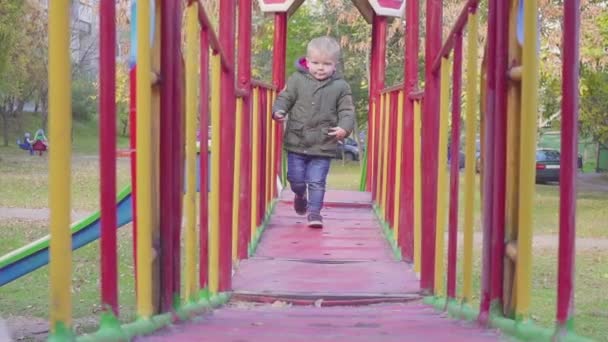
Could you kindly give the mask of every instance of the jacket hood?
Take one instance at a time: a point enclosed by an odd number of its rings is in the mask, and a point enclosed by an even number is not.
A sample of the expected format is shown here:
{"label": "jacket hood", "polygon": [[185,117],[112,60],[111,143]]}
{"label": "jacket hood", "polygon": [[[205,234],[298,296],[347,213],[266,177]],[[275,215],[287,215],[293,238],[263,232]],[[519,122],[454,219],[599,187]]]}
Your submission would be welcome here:
{"label": "jacket hood", "polygon": [[[307,63],[306,57],[302,56],[304,57],[297,58],[294,64],[294,65],[297,71],[304,74],[309,74],[309,69]],[[335,79],[339,79],[343,78],[343,77],[337,69],[336,69],[332,76],[328,78]]]}
{"label": "jacket hood", "polygon": [[296,60],[294,64],[297,71],[304,73],[308,73],[309,71],[307,64],[306,57],[301,57],[297,59]]}

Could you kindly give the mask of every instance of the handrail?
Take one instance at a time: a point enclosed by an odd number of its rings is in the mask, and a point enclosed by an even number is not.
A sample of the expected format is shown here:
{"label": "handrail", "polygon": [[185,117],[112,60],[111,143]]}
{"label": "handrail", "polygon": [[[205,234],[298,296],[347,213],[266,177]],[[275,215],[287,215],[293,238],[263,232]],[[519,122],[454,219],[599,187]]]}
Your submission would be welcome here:
{"label": "handrail", "polygon": [[404,90],[405,86],[404,82],[400,82],[400,83],[387,87],[384,88],[380,90],[380,94],[383,94],[399,90]]}
{"label": "handrail", "polygon": [[251,86],[254,87],[260,87],[265,88],[271,90],[277,90],[275,86],[269,83],[257,80],[252,80],[251,82]]}
{"label": "handrail", "polygon": [[469,12],[474,12],[476,11],[479,0],[468,0],[468,1],[463,8],[460,13],[456,21],[434,61],[432,68],[433,73],[436,73],[439,69],[441,65],[441,58],[448,56],[454,47],[455,37],[457,34],[461,34],[468,21]]}
{"label": "handrail", "polygon": [[[213,52],[220,55],[221,64],[223,69],[227,72],[231,72],[234,68],[234,62],[229,61],[219,42],[218,36],[214,29],[203,5],[201,0],[197,1],[198,7],[198,18],[203,30],[207,31],[209,38],[209,44]],[[192,2],[193,0],[188,1]]]}
{"label": "handrail", "polygon": [[424,89],[420,89],[420,90],[415,91],[408,94],[408,99],[409,99],[413,101],[419,101],[423,99],[424,97],[425,90]]}

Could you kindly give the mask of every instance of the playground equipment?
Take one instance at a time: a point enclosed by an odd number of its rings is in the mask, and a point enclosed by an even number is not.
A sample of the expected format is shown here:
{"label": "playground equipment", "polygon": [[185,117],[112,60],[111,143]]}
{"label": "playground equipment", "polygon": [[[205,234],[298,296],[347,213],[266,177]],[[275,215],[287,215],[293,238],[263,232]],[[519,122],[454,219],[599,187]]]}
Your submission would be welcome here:
{"label": "playground equipment", "polygon": [[[529,322],[531,275],[536,123],[537,96],[538,74],[536,0],[489,1],[487,46],[480,69],[477,56],[478,0],[465,0],[461,14],[447,37],[442,40],[442,0],[426,1],[425,89],[418,89],[419,11],[419,0],[352,1],[372,26],[369,120],[361,190],[367,191],[395,256],[413,264],[413,270],[420,275],[417,293],[427,295],[425,301],[459,319],[477,320],[484,327],[491,326],[525,340],[582,339],[572,331],[575,222],[575,184],[576,166],[579,3],[575,0],[564,0],[564,46],[560,194],[560,233],[556,329],[542,329]],[[238,0],[239,32],[235,52],[235,2],[219,1],[219,35],[215,32],[201,1],[137,1],[132,22],[137,31],[135,62],[131,64],[132,88],[132,136],[134,243],[138,321],[121,326],[119,322],[116,249],[115,136],[115,1],[100,1],[100,77],[101,229],[101,301],[104,308],[99,331],[80,339],[125,339],[150,333],[178,319],[186,319],[207,308],[227,302],[233,287],[233,266],[255,253],[262,233],[270,220],[279,195],[277,177],[284,185],[285,177],[281,148],[281,127],[270,120],[270,104],[285,82],[285,58],[288,17],[303,1],[261,0],[262,8],[273,10],[275,27],[272,86],[251,80],[251,0]],[[64,170],[70,170],[70,107],[69,0],[51,1],[49,11],[49,124],[53,148],[50,152],[50,225],[51,340],[72,340],[70,281],[71,277],[70,184]],[[456,294],[458,213],[458,163],[451,163],[447,174],[447,135],[451,128],[451,160],[458,160],[461,114],[462,66],[466,60],[465,110],[466,152],[464,202],[462,290]],[[481,131],[483,248],[479,310],[472,307],[475,135],[477,127]],[[387,15],[401,15],[404,5],[406,13],[404,83],[386,88],[384,82],[387,24]],[[211,192],[206,182],[200,182],[199,231],[196,227],[196,127],[201,127],[199,141],[211,140],[211,149],[200,143],[200,165],[212,165],[198,168],[201,181],[210,176]],[[180,50],[183,4],[187,4],[185,28],[185,57]],[[448,226],[447,265],[444,265],[444,228]],[[182,232],[185,234],[185,265],[180,261]],[[451,81],[452,121],[448,125]],[[478,109],[482,121],[475,122]],[[403,262],[404,273],[411,267]],[[182,294],[181,273],[185,274]]]}

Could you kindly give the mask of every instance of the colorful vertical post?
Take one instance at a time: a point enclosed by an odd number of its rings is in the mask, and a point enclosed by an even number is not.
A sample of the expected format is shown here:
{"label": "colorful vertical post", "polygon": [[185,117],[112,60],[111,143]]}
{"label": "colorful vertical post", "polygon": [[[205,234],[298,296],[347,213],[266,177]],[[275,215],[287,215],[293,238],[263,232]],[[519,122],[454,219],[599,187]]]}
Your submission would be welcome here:
{"label": "colorful vertical post", "polygon": [[70,2],[66,0],[56,0],[49,3],[49,21],[48,25],[49,37],[49,138],[53,143],[53,147],[49,152],[49,174],[50,240],[50,319],[51,335],[67,339],[71,337],[72,300],[71,295],[72,261],[70,225],[71,163],[71,132],[72,128],[71,105],[70,38]]}
{"label": "colorful vertical post", "polygon": [[101,299],[103,307],[115,316],[119,315],[118,298],[117,253],[116,226],[117,222],[116,205],[116,126],[115,77],[116,73],[115,62],[116,29],[115,20],[115,2],[111,0],[101,0],[100,5],[100,68],[99,78],[100,84],[100,120],[100,188],[104,190],[100,191],[101,216],[100,214],[101,236]]}
{"label": "colorful vertical post", "polygon": [[477,98],[476,94],[477,84],[477,51],[478,19],[474,9],[471,9],[469,14],[468,23],[467,48],[467,74],[466,97],[466,138],[464,200],[464,225],[463,229],[464,233],[463,244],[463,302],[470,302],[472,298],[472,268],[474,211],[475,177],[475,159],[472,157],[475,156],[476,114]]}
{"label": "colorful vertical post", "polygon": [[425,91],[424,98],[429,100],[424,102],[424,113],[422,117],[421,154],[425,156],[422,160],[422,172],[425,176],[422,180],[422,221],[423,234],[422,238],[421,290],[425,293],[432,293],[434,286],[435,244],[435,237],[437,201],[437,173],[438,167],[437,154],[439,123],[439,108],[436,99],[440,96],[439,81],[439,75],[433,71],[432,65],[440,50],[442,42],[442,14],[443,0],[435,0],[426,2],[426,31],[425,62],[426,66],[425,75]]}
{"label": "colorful vertical post", "polygon": [[[184,296],[186,300],[194,300],[197,293],[196,260],[196,168],[197,151],[196,147],[197,111],[198,105],[197,101],[198,69],[198,55],[199,51],[198,40],[199,33],[198,20],[198,3],[193,2],[188,5],[186,16],[186,113],[186,185],[185,208],[185,258],[186,276]],[[201,179],[200,182],[205,181]]]}
{"label": "colorful vertical post", "polygon": [[462,33],[458,32],[455,36],[453,67],[452,98],[452,121],[451,137],[450,189],[449,214],[448,264],[447,289],[447,295],[450,300],[456,300],[456,278],[457,256],[459,191],[459,182],[460,176],[459,172],[460,164],[460,139],[461,105],[460,100],[461,96],[462,66],[462,46],[463,40]]}
{"label": "colorful vertical post", "polygon": [[209,33],[207,29],[203,28],[200,33],[200,115],[199,125],[200,133],[199,160],[199,194],[200,198],[199,221],[199,288],[203,290],[202,296],[206,297],[209,275],[209,178],[210,174],[209,169],[209,148],[208,144],[209,138],[209,95],[210,91],[209,66]]}
{"label": "colorful vertical post", "polygon": [[220,55],[214,51],[211,60],[211,126],[212,130],[211,139],[211,201],[210,210],[211,224],[209,228],[209,289],[212,294],[217,294],[219,285],[219,232],[220,198],[221,190],[219,186],[220,170],[220,93],[220,84],[221,64]]}
{"label": "colorful vertical post", "polygon": [[557,301],[557,315],[558,333],[566,334],[568,328],[573,324],[571,315],[573,311],[576,220],[576,172],[578,137],[578,116],[579,50],[580,4],[579,0],[565,0],[564,5],[564,18],[562,80],[562,107],[561,138],[560,183],[560,220],[558,288]]}
{"label": "colorful vertical post", "polygon": [[[152,128],[151,115],[151,79],[150,26],[150,17],[146,15],[139,15],[137,21],[137,92],[136,96],[137,104],[137,152],[136,156],[137,166],[137,213],[138,221],[137,244],[137,304],[139,317],[148,318],[153,314],[152,297],[152,195],[152,188],[153,182],[151,173],[152,163],[152,151],[151,132]],[[150,0],[138,1],[138,13],[150,13]]]}
{"label": "colorful vertical post", "polygon": [[403,113],[403,133],[402,168],[400,174],[402,186],[400,205],[400,237],[399,241],[404,259],[411,262],[414,258],[414,177],[414,101],[409,99],[409,94],[415,91],[418,81],[419,23],[419,7],[418,0],[408,0],[406,7],[405,52],[404,51],[405,59],[404,77],[405,83],[405,97]]}
{"label": "colorful vertical post", "polygon": [[242,142],[243,126],[242,122],[243,114],[243,99],[239,97],[236,104],[236,129],[234,133],[234,154],[235,158],[234,160],[233,195],[232,228],[232,261],[238,261],[238,249],[239,227],[240,196],[241,170],[242,155],[241,150],[243,146]]}
{"label": "colorful vertical post", "polygon": [[220,1],[219,6],[219,42],[222,47],[230,71],[223,67],[221,78],[221,98],[222,114],[220,118],[220,143],[220,152],[223,158],[220,158],[221,172],[219,176],[220,198],[220,214],[219,241],[220,245],[219,258],[219,290],[223,292],[229,291],[232,286],[232,203],[232,196],[234,164],[234,147],[228,143],[233,139],[235,128],[235,119],[236,103],[234,77],[235,33],[235,1]]}
{"label": "colorful vertical post", "polygon": [[[449,100],[450,96],[449,92],[450,84],[450,61],[448,57],[442,57],[441,70],[440,105],[439,132],[438,156],[437,185],[437,199],[436,222],[435,260],[434,291],[435,296],[440,297],[444,295],[445,287],[443,280],[444,272],[445,268],[444,263],[444,253],[445,239],[444,234],[447,218],[446,206],[447,204],[447,173],[446,169],[447,161],[447,147]],[[457,161],[452,161],[452,163],[457,163]]]}
{"label": "colorful vertical post", "polygon": [[260,149],[259,142],[259,129],[260,121],[255,118],[259,118],[260,104],[260,91],[258,87],[253,87],[252,106],[253,110],[252,117],[252,153],[251,176],[252,183],[251,186],[251,198],[250,235],[252,239],[255,237],[257,229],[258,221],[259,191],[258,193],[259,181],[259,165],[260,161],[259,154]]}
{"label": "colorful vertical post", "polygon": [[[516,318],[520,320],[526,320],[529,314],[532,270],[531,266],[532,252],[533,214],[535,192],[535,163],[537,126],[536,121],[536,116],[530,115],[522,115],[521,129],[520,164],[520,180],[519,197],[520,209],[518,226],[523,228],[519,230],[518,243],[518,262],[516,270]],[[536,113],[538,109],[538,70],[539,62],[537,54],[537,14],[538,6],[536,0],[527,0],[523,3],[524,11],[524,37],[522,59],[522,113]]]}
{"label": "colorful vertical post", "polygon": [[239,0],[238,5],[238,18],[239,22],[238,27],[239,31],[237,44],[238,48],[238,70],[237,83],[240,90],[246,92],[242,98],[242,108],[241,159],[241,166],[242,172],[240,178],[239,227],[239,234],[237,252],[237,258],[243,259],[248,257],[248,244],[251,238],[250,214],[253,198],[250,196],[252,183],[252,169],[251,165],[252,157],[252,148],[251,125],[252,120],[251,111],[252,106],[251,95],[251,48],[252,38],[251,34],[252,26],[252,0]]}
{"label": "colorful vertical post", "polygon": [[404,91],[402,90],[398,92],[397,111],[397,124],[396,128],[397,132],[396,136],[395,167],[394,207],[393,218],[393,231],[395,240],[402,249],[403,247],[399,242],[401,241],[400,237],[404,232],[400,232],[400,209],[402,204],[401,201],[402,178],[397,172],[402,168],[403,158],[403,123],[404,117],[403,113],[404,107]]}
{"label": "colorful vertical post", "polygon": [[417,100],[414,100],[413,117],[414,146],[413,153],[413,173],[414,201],[413,210],[414,240],[413,248],[414,256],[414,269],[417,274],[421,274],[422,244],[422,192],[421,179],[422,175],[421,160],[421,102]]}

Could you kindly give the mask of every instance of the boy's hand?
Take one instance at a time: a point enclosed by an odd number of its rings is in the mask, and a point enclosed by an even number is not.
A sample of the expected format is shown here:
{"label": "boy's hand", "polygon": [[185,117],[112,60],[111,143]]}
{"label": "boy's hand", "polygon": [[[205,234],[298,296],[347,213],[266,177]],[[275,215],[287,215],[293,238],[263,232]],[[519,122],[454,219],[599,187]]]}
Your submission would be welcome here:
{"label": "boy's hand", "polygon": [[332,127],[334,128],[330,128],[330,133],[329,131],[328,135],[333,136],[335,136],[337,140],[342,140],[346,137],[347,133],[343,128],[339,127]]}
{"label": "boy's hand", "polygon": [[286,117],[285,113],[281,111],[276,111],[278,112],[273,113],[272,118],[273,116],[273,119],[279,122],[282,122],[286,120]]}

